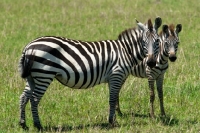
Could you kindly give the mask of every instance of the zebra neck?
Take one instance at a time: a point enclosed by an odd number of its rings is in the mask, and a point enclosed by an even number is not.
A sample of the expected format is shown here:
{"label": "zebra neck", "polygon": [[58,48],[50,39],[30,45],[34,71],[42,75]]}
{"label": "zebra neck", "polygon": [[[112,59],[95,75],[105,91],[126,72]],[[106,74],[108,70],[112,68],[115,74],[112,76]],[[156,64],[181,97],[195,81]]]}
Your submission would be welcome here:
{"label": "zebra neck", "polygon": [[122,47],[121,47],[123,55],[124,53],[128,58],[129,56],[129,61],[131,61],[131,66],[133,66],[137,64],[142,61],[145,57],[144,51],[142,46],[140,42],[134,43],[133,42],[129,40],[124,39],[122,40],[118,40],[120,43]]}

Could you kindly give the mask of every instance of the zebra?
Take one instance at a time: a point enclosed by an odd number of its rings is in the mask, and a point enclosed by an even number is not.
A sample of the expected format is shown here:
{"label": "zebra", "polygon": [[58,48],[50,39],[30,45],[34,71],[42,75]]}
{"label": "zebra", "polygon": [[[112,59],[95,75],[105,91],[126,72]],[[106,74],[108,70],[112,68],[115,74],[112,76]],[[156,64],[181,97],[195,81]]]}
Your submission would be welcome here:
{"label": "zebra", "polygon": [[159,41],[159,36],[157,32],[162,22],[162,18],[158,17],[155,19],[155,23],[153,26],[151,19],[148,20],[147,26],[136,20],[138,28],[134,28],[123,31],[119,36],[117,40],[109,40],[93,42],[89,42],[53,36],[45,36],[35,39],[25,46],[19,61],[19,68],[20,76],[26,80],[26,86],[20,97],[20,119],[19,124],[23,129],[28,130],[25,118],[25,107],[28,101],[30,100],[32,114],[34,125],[38,130],[43,130],[38,113],[38,104],[50,84],[53,80],[55,78],[61,83],[67,87],[80,89],[89,88],[101,83],[108,83],[109,89],[109,104],[110,108],[109,113],[109,122],[113,127],[115,120],[115,107],[121,87],[130,73],[132,67],[140,62],[143,58],[148,57],[147,61],[148,67],[154,67],[156,63],[155,53],[158,53]]}
{"label": "zebra", "polygon": [[[154,83],[156,80],[156,83],[160,105],[161,116],[166,116],[163,103],[163,85],[164,75],[169,66],[168,63],[168,58],[171,62],[175,62],[175,61],[177,58],[176,54],[178,49],[179,39],[178,35],[181,30],[182,30],[182,26],[181,24],[177,24],[175,30],[175,26],[172,24],[168,25],[163,25],[162,30],[159,35],[161,40],[160,41],[160,51],[159,51],[156,63],[156,66],[153,68],[149,68],[151,67],[147,66],[147,58],[144,58],[142,62],[141,62],[137,65],[133,67],[131,74],[134,76],[142,78],[148,78],[149,87],[150,91],[150,116],[151,118],[155,118],[154,111],[154,107],[153,105],[155,97],[154,90]],[[119,103],[119,99],[118,99],[116,107],[116,110],[121,117],[122,115],[122,113],[120,109]]]}

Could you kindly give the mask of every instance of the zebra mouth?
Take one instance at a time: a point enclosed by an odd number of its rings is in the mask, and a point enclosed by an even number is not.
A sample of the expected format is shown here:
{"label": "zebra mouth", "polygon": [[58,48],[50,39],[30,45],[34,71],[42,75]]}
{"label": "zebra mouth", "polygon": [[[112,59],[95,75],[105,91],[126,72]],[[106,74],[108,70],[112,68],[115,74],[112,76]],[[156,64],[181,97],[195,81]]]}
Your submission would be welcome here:
{"label": "zebra mouth", "polygon": [[156,60],[154,56],[155,55],[148,55],[147,65],[151,68],[155,67],[156,65]]}
{"label": "zebra mouth", "polygon": [[174,52],[170,52],[169,55],[169,59],[171,62],[175,62],[176,58],[177,60],[176,53]]}
{"label": "zebra mouth", "polygon": [[147,61],[147,65],[151,68],[155,67],[156,65],[156,60],[154,59],[150,59]]}

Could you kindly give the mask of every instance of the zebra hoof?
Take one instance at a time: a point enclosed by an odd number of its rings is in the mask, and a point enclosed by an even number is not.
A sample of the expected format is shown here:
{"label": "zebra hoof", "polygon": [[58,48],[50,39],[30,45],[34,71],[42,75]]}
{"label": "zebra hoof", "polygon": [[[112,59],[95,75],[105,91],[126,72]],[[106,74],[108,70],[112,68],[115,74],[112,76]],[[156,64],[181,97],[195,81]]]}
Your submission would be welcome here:
{"label": "zebra hoof", "polygon": [[116,118],[115,119],[115,115],[111,117],[109,117],[109,123],[112,124],[114,123]]}
{"label": "zebra hoof", "polygon": [[114,123],[109,123],[108,128],[110,128],[119,127],[119,123],[116,121],[112,122]]}
{"label": "zebra hoof", "polygon": [[109,128],[113,128],[114,126],[114,120],[109,118]]}
{"label": "zebra hoof", "polygon": [[23,124],[23,122],[19,122],[19,124],[23,129],[27,131],[28,130],[30,129],[27,127],[25,121]]}
{"label": "zebra hoof", "polygon": [[43,131],[43,128],[40,123],[34,123],[34,127],[38,129],[38,131]]}
{"label": "zebra hoof", "polygon": [[114,127],[118,124],[115,123],[117,123],[115,114],[113,117],[109,117],[109,125],[110,127]]}

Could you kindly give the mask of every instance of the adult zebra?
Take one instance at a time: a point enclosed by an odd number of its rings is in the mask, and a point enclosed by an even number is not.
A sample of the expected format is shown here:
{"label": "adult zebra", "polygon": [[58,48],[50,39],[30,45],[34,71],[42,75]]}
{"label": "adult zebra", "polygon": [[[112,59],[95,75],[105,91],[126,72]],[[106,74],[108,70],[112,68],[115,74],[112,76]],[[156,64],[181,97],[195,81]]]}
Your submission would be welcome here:
{"label": "adult zebra", "polygon": [[[160,104],[161,116],[165,116],[165,112],[163,102],[163,85],[164,75],[166,71],[168,68],[168,59],[172,62],[173,62],[177,59],[176,54],[176,53],[178,49],[179,39],[178,35],[181,30],[182,30],[182,25],[177,23],[176,30],[173,24],[172,24],[168,26],[167,25],[163,25],[161,33],[159,35],[161,40],[160,43],[160,51],[159,51],[156,63],[156,66],[153,68],[148,67],[147,64],[147,58],[143,58],[145,59],[137,65],[133,67],[132,71],[132,75],[137,77],[144,78],[148,78],[149,87],[150,91],[150,117],[155,118],[153,105],[155,97],[154,90],[154,82],[156,81],[157,88]],[[117,102],[116,109],[119,115],[122,115],[119,104],[119,99]]]}
{"label": "adult zebra", "polygon": [[115,107],[121,87],[130,73],[133,66],[139,63],[144,57],[148,56],[148,64],[151,68],[155,66],[154,52],[157,53],[159,41],[159,37],[157,31],[163,21],[159,17],[155,19],[155,25],[153,26],[150,18],[148,21],[147,26],[137,21],[138,29],[132,28],[121,33],[118,40],[108,40],[96,42],[88,42],[73,40],[65,38],[49,36],[39,38],[32,41],[24,48],[19,64],[19,70],[22,78],[26,78],[26,86],[20,97],[20,120],[19,124],[25,129],[27,129],[25,117],[25,107],[29,99],[30,99],[32,113],[34,124],[34,126],[40,130],[42,127],[40,123],[38,112],[38,104],[51,82],[55,78],[61,83],[71,88],[88,88],[101,83],[109,83],[109,92],[110,96],[109,101],[110,106],[109,119],[109,123],[113,124],[115,116]]}

